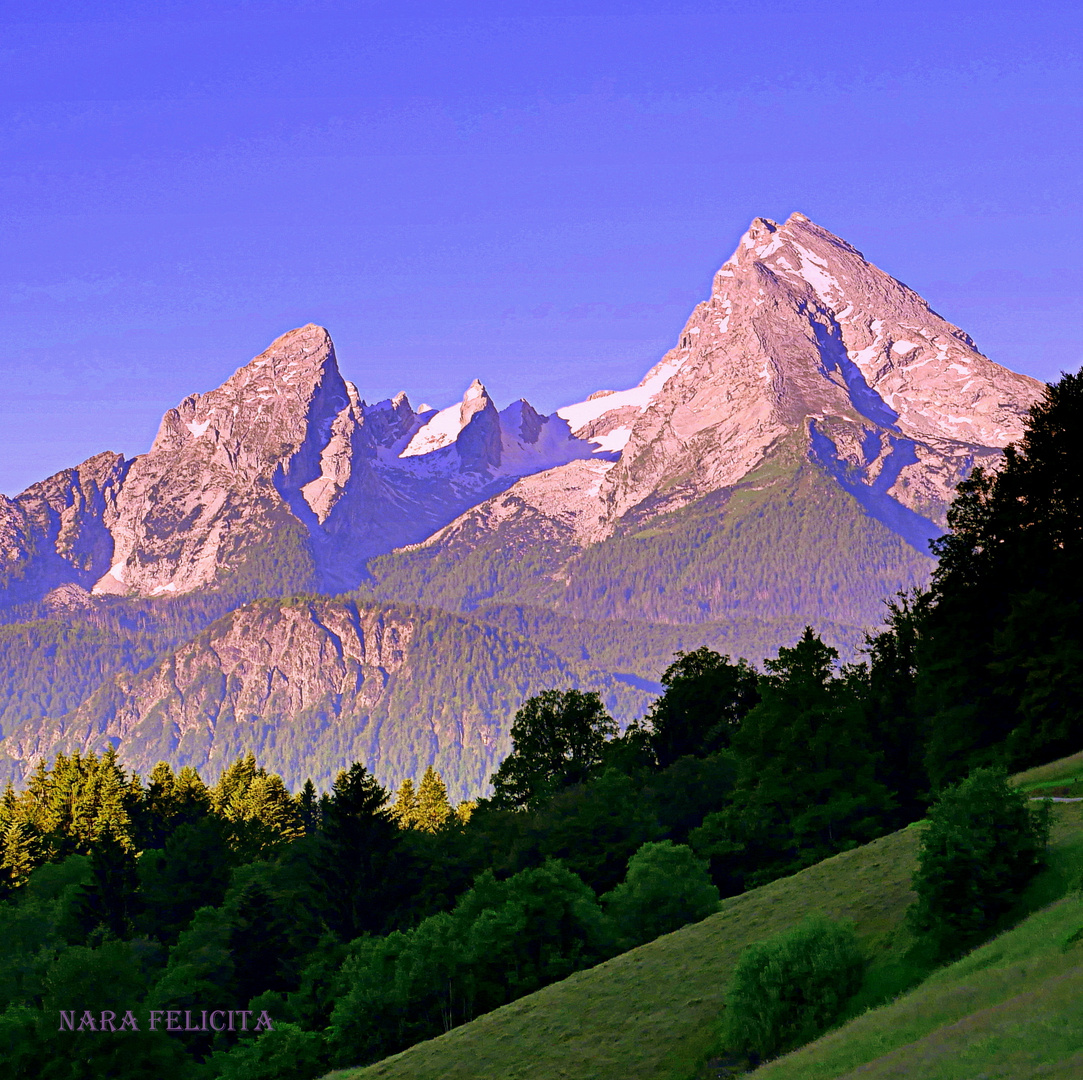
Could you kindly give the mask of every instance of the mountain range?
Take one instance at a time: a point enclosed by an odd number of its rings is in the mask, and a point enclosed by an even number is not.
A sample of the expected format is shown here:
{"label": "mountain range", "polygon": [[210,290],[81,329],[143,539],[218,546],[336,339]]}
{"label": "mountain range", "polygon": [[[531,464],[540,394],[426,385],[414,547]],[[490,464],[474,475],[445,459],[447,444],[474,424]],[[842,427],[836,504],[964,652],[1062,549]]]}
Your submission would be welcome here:
{"label": "mountain range", "polygon": [[341,375],[328,331],[310,324],[283,335],[216,389],[188,397],[164,416],[151,450],[132,459],[104,452],[0,502],[0,653],[6,693],[0,715],[0,767],[18,782],[42,755],[114,745],[140,771],[164,759],[214,772],[245,751],[295,784],[309,775],[322,783],[351,760],[360,759],[392,786],[434,762],[458,797],[476,793],[508,747],[510,719],[523,697],[554,685],[598,689],[622,721],[643,713],[673,652],[705,644],[758,661],[811,624],[849,657],[881,616],[883,598],[926,581],[933,565],[927,544],[941,532],[956,483],[1018,438],[1043,384],[990,362],[969,337],[842,239],[795,213],[783,224],[756,218],[669,350],[631,390],[602,390],[546,416],[521,399],[500,410],[478,380],[449,408],[413,407],[404,394],[371,404]]}

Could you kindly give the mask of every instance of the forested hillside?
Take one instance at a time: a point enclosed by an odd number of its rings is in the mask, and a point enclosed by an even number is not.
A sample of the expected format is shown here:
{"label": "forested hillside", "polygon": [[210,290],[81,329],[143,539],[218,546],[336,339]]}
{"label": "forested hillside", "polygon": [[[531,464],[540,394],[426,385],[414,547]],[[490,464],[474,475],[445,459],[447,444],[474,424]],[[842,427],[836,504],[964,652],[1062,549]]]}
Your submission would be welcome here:
{"label": "forested hillside", "polygon": [[102,636],[101,659],[91,672],[100,687],[81,705],[77,689],[87,661],[86,632],[74,641],[55,624],[7,629],[13,647],[32,643],[44,660],[57,655],[55,680],[36,673],[13,682],[5,743],[7,776],[22,776],[22,763],[41,755],[116,747],[128,766],[147,772],[162,759],[216,776],[235,759],[251,752],[295,788],[310,778],[325,791],[343,761],[361,760],[386,783],[396,786],[436,759],[456,799],[479,793],[509,745],[506,721],[524,699],[552,685],[601,691],[610,709],[625,722],[642,713],[651,698],[642,688],[575,659],[565,659],[509,630],[435,610],[312,597],[256,601],[228,613],[190,641],[161,653],[162,632],[129,641],[110,627],[92,629]]}
{"label": "forested hillside", "polygon": [[613,537],[583,548],[540,542],[517,521],[514,530],[497,529],[481,535],[467,528],[447,541],[381,556],[372,562],[373,594],[468,612],[509,605],[548,609],[558,618],[673,626],[717,622],[731,653],[759,661],[783,640],[795,640],[805,624],[816,623],[830,642],[854,657],[865,629],[884,618],[882,598],[926,583],[933,564],[930,556],[866,513],[856,499],[828,478],[820,466],[804,459],[806,433],[794,437],[738,485],[714,493],[673,512],[623,525]]}

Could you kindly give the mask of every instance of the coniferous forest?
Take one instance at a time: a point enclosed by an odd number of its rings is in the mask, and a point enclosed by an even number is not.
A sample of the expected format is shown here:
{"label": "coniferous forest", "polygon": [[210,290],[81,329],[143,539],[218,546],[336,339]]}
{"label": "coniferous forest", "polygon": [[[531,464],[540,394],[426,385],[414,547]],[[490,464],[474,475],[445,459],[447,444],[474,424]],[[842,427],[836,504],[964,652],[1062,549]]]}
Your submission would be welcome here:
{"label": "coniferous forest", "polygon": [[678,653],[660,678],[664,689],[643,718],[620,732],[596,692],[558,686],[523,701],[512,726],[513,750],[491,777],[491,795],[452,805],[441,777],[432,769],[387,793],[360,761],[339,774],[328,792],[308,783],[294,792],[249,755],[212,779],[161,764],[140,778],[113,753],[60,756],[38,767],[23,790],[7,789],[0,806],[3,852],[0,879],[0,1044],[11,1077],[311,1078],[331,1068],[375,1061],[715,911],[720,900],[920,820],[941,791],[980,769],[1023,769],[1081,749],[1083,727],[1083,375],[1066,375],[1033,407],[1026,435],[995,472],[978,469],[959,488],[930,586],[889,600],[884,627],[868,635],[860,662],[844,664],[812,627],[759,668],[703,647]]}

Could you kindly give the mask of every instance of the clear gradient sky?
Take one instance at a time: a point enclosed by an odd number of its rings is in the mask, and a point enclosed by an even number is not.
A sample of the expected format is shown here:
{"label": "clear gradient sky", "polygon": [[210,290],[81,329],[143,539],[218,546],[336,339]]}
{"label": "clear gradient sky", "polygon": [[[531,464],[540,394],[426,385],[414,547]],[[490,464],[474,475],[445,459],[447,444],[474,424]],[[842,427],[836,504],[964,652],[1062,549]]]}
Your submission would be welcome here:
{"label": "clear gradient sky", "polygon": [[784,0],[533,3],[166,0],[131,3],[9,0],[0,9],[0,492],[9,493],[102,450],[145,452],[165,408],[219,383],[284,330],[314,320],[332,331],[342,370],[371,402],[405,388],[415,404],[448,405],[477,375],[501,406],[521,395],[545,412],[599,389],[632,386],[665,350],[754,215],[783,219],[796,209],[845,238],[968,332],[991,359],[1046,380],[1083,364],[1083,64],[1083,4]]}

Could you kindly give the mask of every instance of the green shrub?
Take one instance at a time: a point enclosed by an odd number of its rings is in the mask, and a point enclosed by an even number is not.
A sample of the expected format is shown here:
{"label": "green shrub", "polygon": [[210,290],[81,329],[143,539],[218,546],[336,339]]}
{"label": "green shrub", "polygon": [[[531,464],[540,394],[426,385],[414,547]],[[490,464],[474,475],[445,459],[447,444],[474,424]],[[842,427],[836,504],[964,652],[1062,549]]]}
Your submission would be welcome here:
{"label": "green shrub", "polygon": [[216,1051],[211,1058],[219,1080],[312,1080],[328,1070],[323,1057],[323,1035],[319,1032],[306,1031],[294,1024],[282,1022],[255,1038],[242,1041],[228,1053]]}
{"label": "green shrub", "polygon": [[727,1049],[756,1059],[768,1058],[818,1037],[838,1018],[847,1000],[860,988],[865,963],[852,925],[819,918],[807,918],[804,923],[747,947],[739,956],[726,997],[723,1043]]}
{"label": "green shrub", "polygon": [[929,812],[913,880],[917,899],[908,912],[908,921],[942,959],[972,947],[992,933],[1042,863],[1049,833],[1047,802],[1033,812],[1024,793],[1011,788],[1002,769],[978,769],[960,783],[944,790]]}
{"label": "green shrub", "polygon": [[719,891],[710,879],[706,862],[696,859],[690,847],[666,841],[644,843],[629,860],[625,881],[601,898],[626,944],[638,945],[702,919],[719,910]]}

